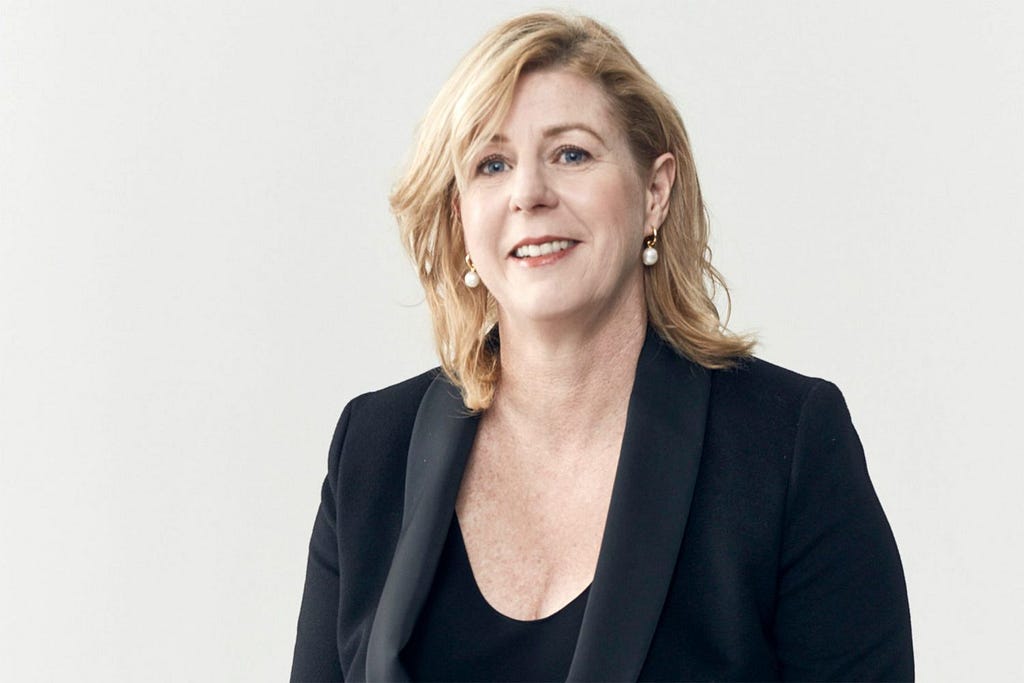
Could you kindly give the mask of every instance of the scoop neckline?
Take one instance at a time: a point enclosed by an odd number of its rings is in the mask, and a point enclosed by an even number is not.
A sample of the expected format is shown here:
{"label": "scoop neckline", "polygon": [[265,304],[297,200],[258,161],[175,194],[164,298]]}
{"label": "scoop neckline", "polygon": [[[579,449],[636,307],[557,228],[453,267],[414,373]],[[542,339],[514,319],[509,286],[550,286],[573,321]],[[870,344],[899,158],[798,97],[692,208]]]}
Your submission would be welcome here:
{"label": "scoop neckline", "polygon": [[534,620],[522,620],[505,614],[495,608],[482,593],[476,579],[462,533],[457,514],[453,512],[452,523],[456,536],[460,554],[468,570],[468,574],[473,587],[473,591],[480,601],[490,612],[504,620],[515,624],[526,625],[538,625],[555,619],[571,610],[579,601],[587,596],[593,584],[593,580],[578,595],[552,614]]}

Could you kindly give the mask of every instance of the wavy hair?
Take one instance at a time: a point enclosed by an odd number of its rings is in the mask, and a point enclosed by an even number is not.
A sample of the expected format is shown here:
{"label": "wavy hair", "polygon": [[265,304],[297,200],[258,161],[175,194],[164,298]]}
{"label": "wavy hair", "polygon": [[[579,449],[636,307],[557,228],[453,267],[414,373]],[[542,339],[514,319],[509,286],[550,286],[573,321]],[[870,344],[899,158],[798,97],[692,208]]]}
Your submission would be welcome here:
{"label": "wavy hair", "polygon": [[674,104],[611,30],[591,18],[543,11],[514,18],[494,28],[462,59],[433,102],[418,131],[418,139],[410,163],[392,191],[390,202],[406,247],[416,267],[432,316],[435,340],[444,373],[460,388],[465,406],[474,412],[490,407],[500,375],[500,356],[496,339],[497,305],[485,287],[470,289],[463,284],[466,248],[456,206],[475,154],[494,135],[511,106],[515,86],[522,74],[545,69],[564,69],[598,84],[607,96],[613,118],[627,136],[640,175],[644,178],[655,158],[668,151],[676,158],[676,177],[670,194],[668,215],[658,231],[659,262],[645,271],[644,286],[649,323],[663,339],[691,360],[707,368],[726,368],[752,353],[755,340],[729,332],[712,299],[720,287],[731,309],[731,298],[722,275],[711,265],[708,220],[686,131]]}

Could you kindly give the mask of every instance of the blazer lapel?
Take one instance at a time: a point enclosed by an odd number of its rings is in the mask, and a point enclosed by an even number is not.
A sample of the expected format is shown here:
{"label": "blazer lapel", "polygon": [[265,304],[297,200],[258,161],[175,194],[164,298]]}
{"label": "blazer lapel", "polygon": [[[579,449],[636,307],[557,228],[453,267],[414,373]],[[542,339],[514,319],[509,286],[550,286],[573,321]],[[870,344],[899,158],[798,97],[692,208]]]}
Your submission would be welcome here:
{"label": "blazer lapel", "polygon": [[366,677],[368,681],[409,681],[409,676],[399,659],[399,653],[409,640],[416,620],[428,595],[449,527],[462,477],[479,421],[478,416],[467,413],[457,389],[441,374],[429,386],[420,404],[412,431],[408,455],[402,527],[371,629],[367,648]]}
{"label": "blazer lapel", "polygon": [[[638,363],[629,405],[625,431],[600,553],[569,674],[568,681],[636,680],[641,670],[669,588],[687,520],[701,454],[710,385],[707,371],[677,354],[649,329]],[[410,681],[398,655],[408,641],[431,586],[455,506],[458,491],[480,418],[466,413],[457,389],[440,374],[428,388],[417,413],[409,447],[402,529],[369,636],[365,674],[368,681]]]}
{"label": "blazer lapel", "polygon": [[693,493],[702,449],[710,385],[708,371],[677,354],[650,329],[640,357],[628,409],[626,427],[597,566],[569,674],[568,681],[637,681],[662,610],[679,553]]}

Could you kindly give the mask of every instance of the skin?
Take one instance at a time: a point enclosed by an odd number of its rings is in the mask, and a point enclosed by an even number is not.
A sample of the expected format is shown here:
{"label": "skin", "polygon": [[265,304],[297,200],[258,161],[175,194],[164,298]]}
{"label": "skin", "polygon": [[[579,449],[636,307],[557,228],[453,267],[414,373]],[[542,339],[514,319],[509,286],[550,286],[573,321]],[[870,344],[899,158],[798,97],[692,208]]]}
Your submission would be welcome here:
{"label": "skin", "polygon": [[[593,578],[617,464],[637,359],[644,340],[647,315],[643,290],[642,239],[665,220],[676,162],[669,153],[659,157],[640,174],[626,138],[610,114],[606,97],[596,84],[566,71],[550,70],[527,74],[518,83],[511,108],[496,136],[481,153],[458,203],[468,249],[483,283],[498,302],[502,375],[492,406],[484,412],[455,507],[480,592],[497,611],[519,620],[539,619],[557,611],[581,593]],[[510,255],[521,241],[546,236],[573,241],[574,246],[560,257],[527,264]]]}

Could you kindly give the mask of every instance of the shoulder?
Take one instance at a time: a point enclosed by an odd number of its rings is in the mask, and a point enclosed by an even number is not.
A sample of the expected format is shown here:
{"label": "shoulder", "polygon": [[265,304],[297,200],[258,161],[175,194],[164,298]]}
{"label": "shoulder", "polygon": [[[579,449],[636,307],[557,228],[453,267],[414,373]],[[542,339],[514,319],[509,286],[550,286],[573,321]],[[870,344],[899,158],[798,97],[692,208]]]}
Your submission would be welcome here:
{"label": "shoulder", "polygon": [[795,397],[799,398],[811,390],[815,385],[824,381],[777,365],[757,357],[750,357],[738,361],[736,365],[730,368],[710,371],[712,384],[721,392],[748,394],[777,401]]}
{"label": "shoulder", "polygon": [[369,414],[375,415],[375,421],[387,421],[407,417],[411,411],[413,418],[425,392],[434,379],[441,373],[440,368],[435,368],[408,379],[386,387],[359,395],[350,401],[346,408],[355,416],[365,417]]}
{"label": "shoulder", "polygon": [[808,376],[752,356],[727,369],[710,371],[710,419],[713,425],[726,430],[740,429],[742,433],[755,434],[762,438],[770,434],[777,435],[783,441],[793,442],[798,432],[809,421],[825,420],[840,423],[849,421],[844,398],[836,385],[824,379]]}
{"label": "shoulder", "polygon": [[740,361],[732,368],[709,371],[713,398],[719,402],[745,408],[761,410],[801,410],[809,400],[825,396],[842,396],[838,388],[828,380],[799,373],[756,357],[750,357]]}
{"label": "shoulder", "polygon": [[378,390],[362,394],[349,401],[344,407],[338,420],[331,445],[332,460],[337,459],[341,451],[375,445],[378,451],[383,447],[400,445],[403,438],[407,442],[422,398],[427,389],[440,372],[438,367],[409,379]]}

